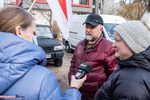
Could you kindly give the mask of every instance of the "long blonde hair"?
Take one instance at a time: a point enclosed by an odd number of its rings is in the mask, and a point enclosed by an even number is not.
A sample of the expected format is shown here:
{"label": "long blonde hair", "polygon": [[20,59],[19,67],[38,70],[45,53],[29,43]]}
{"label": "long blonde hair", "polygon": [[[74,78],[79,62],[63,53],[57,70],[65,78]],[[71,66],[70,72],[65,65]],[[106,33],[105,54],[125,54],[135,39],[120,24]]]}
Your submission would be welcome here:
{"label": "long blonde hair", "polygon": [[25,29],[29,26],[30,26],[32,22],[34,19],[30,14],[23,9],[19,7],[11,6],[7,6],[9,7],[5,7],[1,9],[0,10],[0,31],[3,32],[9,32],[15,34],[15,28],[16,26],[20,26]]}

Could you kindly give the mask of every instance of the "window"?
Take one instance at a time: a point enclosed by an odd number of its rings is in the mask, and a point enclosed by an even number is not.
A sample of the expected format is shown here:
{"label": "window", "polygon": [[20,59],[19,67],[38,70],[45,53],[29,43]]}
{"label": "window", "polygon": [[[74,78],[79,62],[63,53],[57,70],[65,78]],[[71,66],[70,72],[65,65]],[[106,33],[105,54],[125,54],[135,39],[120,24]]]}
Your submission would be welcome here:
{"label": "window", "polygon": [[111,23],[105,23],[104,26],[110,38],[111,37],[113,40],[114,38],[114,31],[113,30],[116,25],[117,25],[119,24]]}
{"label": "window", "polygon": [[71,0],[72,6],[76,6],[85,7],[90,7],[90,0]]}
{"label": "window", "polygon": [[36,36],[39,37],[45,37],[54,38],[53,35],[53,34],[50,28],[48,27],[37,26],[36,29]]}

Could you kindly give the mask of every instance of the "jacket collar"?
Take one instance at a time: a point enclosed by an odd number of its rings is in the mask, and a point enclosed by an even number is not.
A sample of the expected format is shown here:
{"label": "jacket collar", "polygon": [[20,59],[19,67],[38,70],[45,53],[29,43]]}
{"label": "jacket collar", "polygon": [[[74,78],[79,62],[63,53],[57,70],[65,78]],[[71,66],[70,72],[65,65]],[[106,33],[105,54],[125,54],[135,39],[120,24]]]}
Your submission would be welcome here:
{"label": "jacket collar", "polygon": [[122,60],[122,61],[117,58],[116,58],[118,62],[119,67],[122,68],[139,68],[143,69],[148,70],[150,71],[150,66],[149,68],[150,62],[150,47],[148,47],[147,50],[143,51],[139,53],[135,54],[129,58],[125,60]]}

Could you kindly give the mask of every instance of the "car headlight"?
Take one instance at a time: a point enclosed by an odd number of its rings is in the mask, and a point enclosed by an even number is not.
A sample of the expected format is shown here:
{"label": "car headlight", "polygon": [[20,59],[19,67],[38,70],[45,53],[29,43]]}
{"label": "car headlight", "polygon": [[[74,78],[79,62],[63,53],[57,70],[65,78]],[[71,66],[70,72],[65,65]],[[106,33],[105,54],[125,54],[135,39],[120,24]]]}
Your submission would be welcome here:
{"label": "car headlight", "polygon": [[56,46],[54,47],[54,51],[64,50],[62,49],[64,48],[60,45],[61,46]]}

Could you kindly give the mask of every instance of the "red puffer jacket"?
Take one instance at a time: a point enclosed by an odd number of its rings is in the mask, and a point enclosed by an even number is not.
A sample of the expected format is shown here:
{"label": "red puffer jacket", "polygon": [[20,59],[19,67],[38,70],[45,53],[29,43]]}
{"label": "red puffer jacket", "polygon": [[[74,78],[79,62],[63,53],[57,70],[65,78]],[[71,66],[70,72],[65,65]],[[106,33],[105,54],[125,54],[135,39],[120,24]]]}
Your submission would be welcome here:
{"label": "red puffer jacket", "polygon": [[79,42],[77,46],[71,61],[71,65],[69,75],[68,73],[69,79],[69,81],[70,83],[71,75],[75,75],[78,70],[78,66],[82,63],[87,63],[91,65],[93,69],[92,70],[87,76],[87,80],[84,82],[83,86],[79,89],[82,95],[82,100],[93,100],[95,94],[98,89],[98,81],[100,82],[100,86],[101,85],[106,81],[108,77],[117,67],[117,62],[114,55],[115,54],[115,50],[112,47],[112,43],[104,38],[103,39],[103,35],[101,35],[99,39],[91,48],[87,49],[86,44],[87,44],[87,40],[85,39]]}

